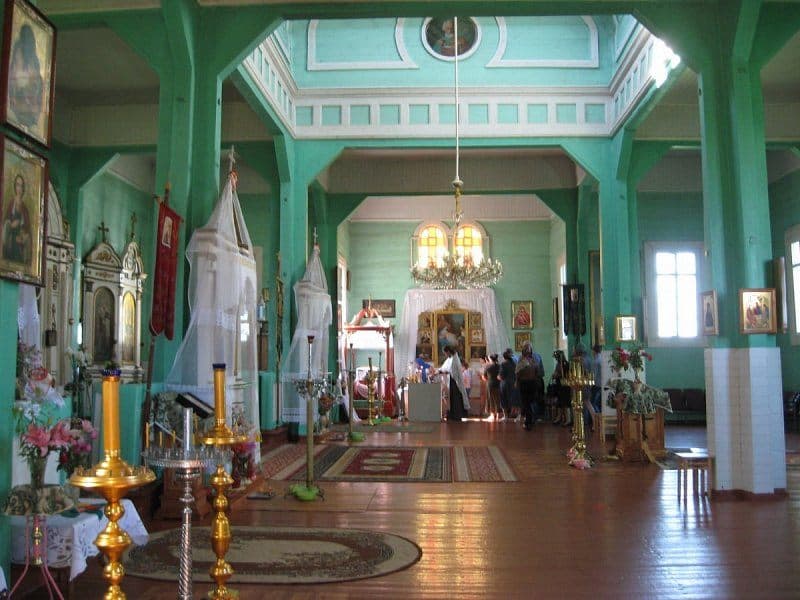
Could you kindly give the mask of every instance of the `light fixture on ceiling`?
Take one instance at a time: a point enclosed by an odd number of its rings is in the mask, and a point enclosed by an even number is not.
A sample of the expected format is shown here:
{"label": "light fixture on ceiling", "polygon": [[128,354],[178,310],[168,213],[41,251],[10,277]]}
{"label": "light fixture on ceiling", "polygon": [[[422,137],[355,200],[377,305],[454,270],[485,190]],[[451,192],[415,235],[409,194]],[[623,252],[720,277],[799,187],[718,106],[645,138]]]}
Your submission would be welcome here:
{"label": "light fixture on ceiling", "polygon": [[452,183],[454,190],[455,207],[452,217],[454,224],[449,253],[444,256],[442,265],[430,264],[424,267],[414,265],[410,273],[418,285],[437,289],[482,288],[493,285],[502,277],[503,271],[502,265],[499,261],[484,257],[476,264],[471,260],[471,256],[466,253],[460,260],[456,255],[455,239],[463,217],[461,202],[463,183],[459,176],[460,158],[460,118],[458,61],[459,51],[458,18],[454,17],[453,21],[454,31],[454,63],[455,129],[455,177]]}

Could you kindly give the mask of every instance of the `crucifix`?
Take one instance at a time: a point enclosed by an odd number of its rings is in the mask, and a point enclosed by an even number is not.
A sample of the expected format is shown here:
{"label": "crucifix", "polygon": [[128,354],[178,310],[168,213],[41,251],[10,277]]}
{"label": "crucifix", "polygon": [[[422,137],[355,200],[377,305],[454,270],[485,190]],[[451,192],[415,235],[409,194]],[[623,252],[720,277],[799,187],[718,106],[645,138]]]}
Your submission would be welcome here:
{"label": "crucifix", "polygon": [[105,225],[104,221],[101,221],[101,225],[97,228],[101,231],[102,238],[102,242],[105,243],[106,241],[106,234],[109,230],[109,228],[105,226]]}

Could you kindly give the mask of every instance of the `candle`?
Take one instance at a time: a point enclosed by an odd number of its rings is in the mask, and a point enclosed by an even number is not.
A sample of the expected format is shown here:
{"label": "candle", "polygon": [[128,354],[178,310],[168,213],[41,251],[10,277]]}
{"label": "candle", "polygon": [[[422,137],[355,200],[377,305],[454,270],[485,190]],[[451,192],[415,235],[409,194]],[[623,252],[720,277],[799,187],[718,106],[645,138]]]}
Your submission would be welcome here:
{"label": "candle", "polygon": [[225,369],[226,365],[223,363],[213,363],[214,377],[214,396],[215,418],[217,424],[221,424],[225,423],[226,419],[225,388]]}
{"label": "candle", "polygon": [[149,444],[150,436],[150,425],[151,424],[147,423],[145,429],[145,448],[149,448],[150,442]]}
{"label": "candle", "polygon": [[120,448],[119,413],[119,397],[120,371],[112,369],[103,371],[102,388],[103,422],[103,436],[104,454],[118,456]]}
{"label": "candle", "polygon": [[191,450],[192,444],[192,409],[190,408],[184,407],[183,412],[183,450],[187,452]]}
{"label": "candle", "polygon": [[171,433],[171,447],[173,447],[173,449],[176,445],[176,439],[177,435],[175,430],[173,429]]}

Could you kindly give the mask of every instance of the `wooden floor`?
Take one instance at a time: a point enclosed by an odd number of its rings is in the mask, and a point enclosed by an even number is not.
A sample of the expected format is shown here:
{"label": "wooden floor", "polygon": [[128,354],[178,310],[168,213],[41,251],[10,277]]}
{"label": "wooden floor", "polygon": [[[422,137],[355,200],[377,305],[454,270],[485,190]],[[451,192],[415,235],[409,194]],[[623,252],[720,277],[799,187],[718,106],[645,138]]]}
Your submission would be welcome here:
{"label": "wooden floor", "polygon": [[[324,483],[325,501],[306,503],[283,497],[284,481],[273,484],[278,494],[273,500],[240,500],[234,505],[230,520],[236,524],[281,525],[357,528],[391,532],[414,540],[424,551],[421,560],[410,568],[382,577],[338,584],[261,586],[234,584],[242,599],[373,598],[707,598],[800,598],[800,467],[789,468],[789,497],[765,501],[711,501],[690,497],[685,505],[676,498],[676,471],[662,471],[658,466],[601,461],[594,470],[581,472],[568,467],[563,456],[571,441],[567,428],[538,423],[530,433],[514,422],[490,423],[474,421],[436,425],[433,434],[370,434],[367,445],[496,445],[502,447],[522,480],[514,483],[400,484],[368,483]],[[126,577],[122,585],[130,600],[176,598],[176,584]],[[101,598],[106,587],[95,561],[73,584],[72,597],[82,599]],[[667,447],[705,446],[704,427],[667,427]],[[787,436],[787,448],[798,450],[798,435]],[[175,522],[151,522],[152,530],[176,526]],[[210,588],[206,585],[194,585],[197,599]]]}

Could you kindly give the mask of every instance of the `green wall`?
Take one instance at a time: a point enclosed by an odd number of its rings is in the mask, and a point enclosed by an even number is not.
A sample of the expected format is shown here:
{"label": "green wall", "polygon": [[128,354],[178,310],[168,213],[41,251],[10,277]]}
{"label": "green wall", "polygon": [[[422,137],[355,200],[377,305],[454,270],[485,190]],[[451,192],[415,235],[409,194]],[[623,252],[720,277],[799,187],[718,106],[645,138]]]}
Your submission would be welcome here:
{"label": "green wall", "polygon": [[[668,193],[641,192],[637,194],[640,238],[643,245],[651,241],[671,241],[676,242],[691,241],[704,242],[702,194],[698,192]],[[684,347],[657,347],[649,349],[655,359],[647,365],[647,384],[662,388],[705,388],[704,348],[699,346],[686,346]],[[705,284],[701,282],[700,287],[705,290]],[[643,277],[646,272],[642,269]]]}
{"label": "green wall", "polygon": [[[492,240],[492,255],[503,263],[505,276],[494,288],[499,309],[506,324],[510,342],[514,344],[514,333],[510,328],[510,307],[513,300],[534,300],[534,322],[533,339],[535,348],[546,357],[552,352],[552,338],[550,254],[550,221],[491,221],[481,223]],[[360,223],[356,222],[341,227],[348,230],[347,238],[350,251],[348,258],[352,284],[348,299],[347,319],[351,318],[360,308],[362,299],[370,297],[381,299],[395,299],[397,308],[396,324],[400,322],[405,292],[415,285],[409,273],[410,263],[410,240],[419,222]],[[545,360],[546,369],[551,369],[550,361]]]}
{"label": "green wall", "polygon": [[[772,183],[769,187],[773,256],[777,257],[786,255],[784,238],[786,230],[790,227],[800,223],[800,171],[795,171]],[[781,350],[783,389],[788,390],[800,391],[800,371],[796,367],[800,358],[800,346],[792,345],[789,333],[778,333],[777,342]],[[789,300],[791,308],[791,295]]]}

